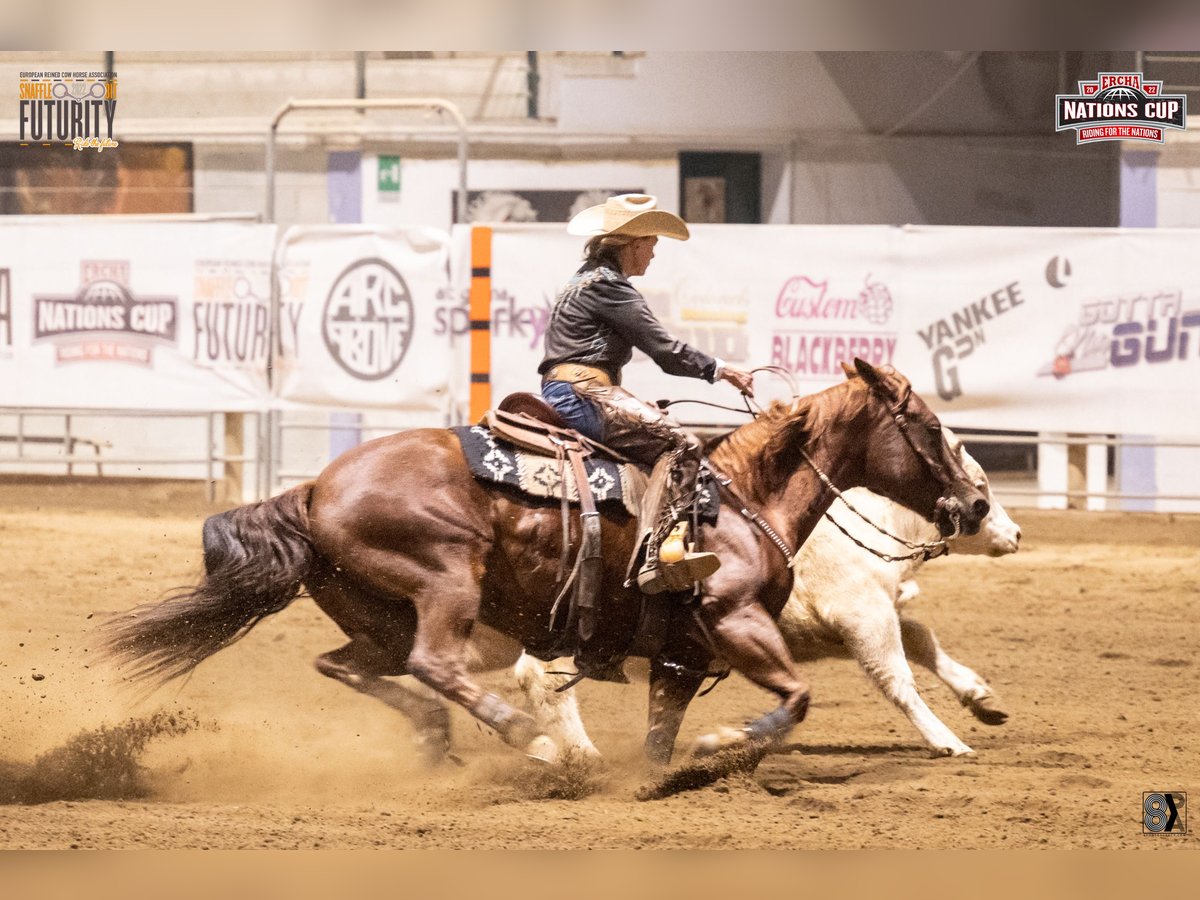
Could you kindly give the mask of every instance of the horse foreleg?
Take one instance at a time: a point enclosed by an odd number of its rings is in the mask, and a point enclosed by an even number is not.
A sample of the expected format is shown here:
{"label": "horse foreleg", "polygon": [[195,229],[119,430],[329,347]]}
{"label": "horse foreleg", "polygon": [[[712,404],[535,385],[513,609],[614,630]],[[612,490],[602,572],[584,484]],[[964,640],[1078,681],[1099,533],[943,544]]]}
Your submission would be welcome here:
{"label": "horse foreleg", "polygon": [[780,742],[806,715],[810,698],[809,686],[796,673],[791,657],[775,622],[762,606],[754,602],[726,611],[725,604],[706,597],[702,612],[718,654],[751,682],[777,695],[782,701],[778,708],[738,730],[726,729],[701,737],[694,748],[697,753],[710,753],[731,745],[750,742],[769,745]]}
{"label": "horse foreleg", "polygon": [[437,695],[422,686],[412,690],[375,673],[373,663],[378,654],[364,639],[355,639],[343,647],[318,657],[314,664],[318,672],[368,696],[373,697],[401,713],[413,723],[417,731],[416,741],[420,754],[427,763],[434,765],[448,758],[451,745],[451,728],[449,710]]}
{"label": "horse foreleg", "polygon": [[648,730],[645,742],[645,754],[651,762],[658,765],[667,765],[671,760],[677,735],[688,706],[702,682],[704,675],[696,671],[668,664],[658,658],[652,662],[650,674]]}
{"label": "horse foreleg", "polygon": [[944,652],[930,628],[922,623],[903,617],[900,622],[904,651],[908,659],[930,670],[951,689],[965,707],[979,720],[990,725],[1002,725],[1009,715],[1001,709],[997,698],[991,686],[980,676],[968,667],[956,661]]}

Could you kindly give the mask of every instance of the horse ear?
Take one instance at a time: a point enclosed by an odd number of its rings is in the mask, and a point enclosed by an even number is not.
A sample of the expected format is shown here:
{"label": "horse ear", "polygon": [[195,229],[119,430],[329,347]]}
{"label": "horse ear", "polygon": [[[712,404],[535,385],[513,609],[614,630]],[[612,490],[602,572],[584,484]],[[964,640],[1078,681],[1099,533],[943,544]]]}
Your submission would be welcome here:
{"label": "horse ear", "polygon": [[882,379],[878,371],[869,363],[861,358],[855,357],[854,362],[854,367],[857,373],[869,384],[876,387],[882,385]]}
{"label": "horse ear", "polygon": [[843,360],[840,364],[847,379],[851,380],[858,376],[856,369],[850,364]]}

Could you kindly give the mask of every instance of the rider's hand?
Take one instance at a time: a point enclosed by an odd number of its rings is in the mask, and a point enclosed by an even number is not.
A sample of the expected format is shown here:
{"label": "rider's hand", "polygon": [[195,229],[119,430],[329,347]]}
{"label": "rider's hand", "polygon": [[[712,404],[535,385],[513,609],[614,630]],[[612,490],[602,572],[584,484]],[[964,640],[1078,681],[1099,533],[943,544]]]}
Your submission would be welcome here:
{"label": "rider's hand", "polygon": [[720,379],[730,383],[742,393],[752,397],[753,395],[753,375],[750,371],[726,364]]}

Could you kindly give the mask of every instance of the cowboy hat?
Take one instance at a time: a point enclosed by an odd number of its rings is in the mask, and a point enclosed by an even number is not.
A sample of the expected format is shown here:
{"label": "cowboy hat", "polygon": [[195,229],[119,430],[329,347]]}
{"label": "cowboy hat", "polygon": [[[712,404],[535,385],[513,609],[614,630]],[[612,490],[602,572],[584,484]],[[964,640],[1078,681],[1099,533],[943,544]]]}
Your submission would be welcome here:
{"label": "cowboy hat", "polygon": [[687,240],[690,234],[686,223],[677,215],[656,208],[656,197],[642,194],[625,194],[608,198],[605,203],[584,210],[573,217],[567,225],[567,232],[574,235],[587,236],[610,235],[628,235],[633,237],[664,236],[679,240]]}

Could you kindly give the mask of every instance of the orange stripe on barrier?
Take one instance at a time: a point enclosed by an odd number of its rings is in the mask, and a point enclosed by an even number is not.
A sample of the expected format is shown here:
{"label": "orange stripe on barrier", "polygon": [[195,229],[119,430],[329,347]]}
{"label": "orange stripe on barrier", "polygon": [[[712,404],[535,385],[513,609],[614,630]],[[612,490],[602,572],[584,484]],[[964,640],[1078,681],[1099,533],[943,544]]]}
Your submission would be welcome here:
{"label": "orange stripe on barrier", "polygon": [[471,236],[471,259],[473,268],[490,268],[492,263],[492,228],[484,226],[473,226]]}
{"label": "orange stripe on barrier", "polygon": [[472,273],[469,296],[469,316],[472,326],[470,330],[470,372],[469,415],[472,422],[477,421],[492,404],[490,379],[491,365],[491,294],[492,228],[474,225],[471,232],[471,263]]}
{"label": "orange stripe on barrier", "polygon": [[491,407],[491,389],[490,384],[470,384],[470,390],[471,424],[479,423],[485,411]]}
{"label": "orange stripe on barrier", "polygon": [[[489,336],[486,332],[472,332],[470,346],[470,367],[472,376],[490,376],[491,364],[491,350]],[[479,382],[479,378],[472,378],[473,383]],[[490,377],[486,380],[490,381]]]}

